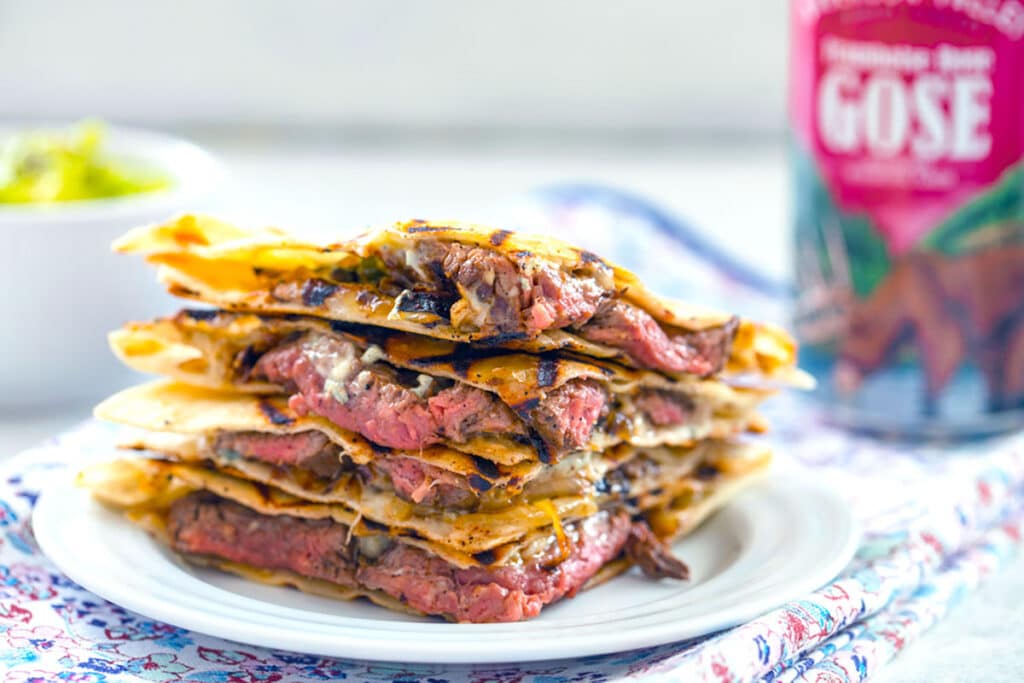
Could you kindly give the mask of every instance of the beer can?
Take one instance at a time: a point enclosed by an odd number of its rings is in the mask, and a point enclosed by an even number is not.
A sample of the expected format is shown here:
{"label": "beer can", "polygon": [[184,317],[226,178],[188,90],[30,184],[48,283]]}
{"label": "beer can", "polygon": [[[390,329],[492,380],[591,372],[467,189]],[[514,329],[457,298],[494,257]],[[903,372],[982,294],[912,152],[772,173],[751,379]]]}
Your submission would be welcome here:
{"label": "beer can", "polygon": [[796,297],[793,323],[801,342],[802,364],[819,379],[818,395],[833,420],[858,429],[912,436],[958,437],[987,434],[1024,426],[1024,38],[1024,6],[1017,0],[794,0],[791,6],[790,98],[790,148],[794,196]]}

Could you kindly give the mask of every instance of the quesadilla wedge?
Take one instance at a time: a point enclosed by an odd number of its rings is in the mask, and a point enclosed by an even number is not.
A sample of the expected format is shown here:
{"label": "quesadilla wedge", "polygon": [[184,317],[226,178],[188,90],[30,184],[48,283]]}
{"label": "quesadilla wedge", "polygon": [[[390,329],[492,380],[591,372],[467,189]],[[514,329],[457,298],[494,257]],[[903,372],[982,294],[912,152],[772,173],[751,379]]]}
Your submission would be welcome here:
{"label": "quesadilla wedge", "polygon": [[[471,556],[446,544],[367,520],[343,505],[306,502],[271,486],[241,479],[203,465],[131,458],[91,467],[80,474],[80,481],[102,502],[122,512],[192,563],[213,566],[251,579],[343,599],[365,596],[383,606],[470,622],[512,621],[536,616],[543,606],[607,579],[635,564],[652,576],[686,576],[685,566],[670,556],[663,540],[623,508],[610,507],[578,521],[564,523],[555,515],[550,526],[534,529],[500,546]],[[672,533],[683,536],[765,470],[764,458],[723,456],[690,478],[691,490],[672,499],[661,513],[663,520],[675,520]],[[736,461],[726,466],[721,458]]]}
{"label": "quesadilla wedge", "polygon": [[109,335],[113,350],[128,366],[196,385],[249,393],[290,393],[289,405],[298,412],[322,416],[385,447],[415,450],[439,444],[504,462],[523,456],[550,463],[575,450],[601,450],[623,441],[639,446],[688,444],[705,437],[722,438],[763,424],[754,409],[772,390],[731,386],[719,381],[690,377],[672,380],[657,372],[627,369],[613,362],[548,353],[541,355],[478,347],[389,330],[300,316],[267,316],[208,310],[185,310],[170,318],[131,324]]}
{"label": "quesadilla wedge", "polygon": [[187,215],[167,223],[134,230],[115,242],[115,251],[147,254],[148,260],[160,267],[160,277],[174,294],[228,308],[304,314],[395,329],[448,340],[542,352],[563,349],[594,357],[615,358],[629,365],[680,375],[712,376],[723,370],[789,382],[807,380],[794,366],[796,345],[782,329],[687,305],[651,294],[635,275],[594,255],[547,236],[533,236],[469,224],[411,221],[372,231],[348,241],[327,245],[308,244],[273,228],[251,233],[207,217]]}

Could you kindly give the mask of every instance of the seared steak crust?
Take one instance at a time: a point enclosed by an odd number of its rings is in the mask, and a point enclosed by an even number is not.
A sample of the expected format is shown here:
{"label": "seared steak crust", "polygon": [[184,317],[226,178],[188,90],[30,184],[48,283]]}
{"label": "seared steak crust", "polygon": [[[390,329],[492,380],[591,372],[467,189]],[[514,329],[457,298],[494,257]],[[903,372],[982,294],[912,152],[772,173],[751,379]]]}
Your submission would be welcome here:
{"label": "seared steak crust", "polygon": [[284,570],[345,586],[379,590],[422,612],[468,622],[509,622],[536,616],[544,605],[574,594],[606,563],[620,555],[633,526],[624,513],[603,513],[566,529],[568,539],[563,555],[553,562],[543,556],[512,566],[459,568],[424,550],[386,539],[383,546],[351,538],[347,526],[328,520],[311,520],[287,516],[268,516],[206,493],[192,493],[176,501],[170,508],[168,527],[174,549],[185,554],[210,556],[261,568]]}
{"label": "seared steak crust", "polygon": [[642,367],[692,374],[704,377],[721,372],[728,357],[739,322],[735,317],[727,325],[698,332],[670,332],[663,328],[651,315],[639,308],[623,301],[607,301],[588,324],[580,328],[579,332],[586,339],[621,349]]}
{"label": "seared steak crust", "polygon": [[645,575],[651,578],[671,578],[684,580],[689,578],[689,569],[687,565],[673,555],[670,547],[662,539],[658,538],[647,524],[638,522],[632,525],[629,536],[625,543],[624,549],[627,557],[642,569]]}
{"label": "seared steak crust", "polygon": [[449,309],[447,316],[455,328],[479,332],[486,338],[501,338],[512,334],[533,338],[547,330],[573,328],[588,340],[618,348],[640,367],[708,376],[720,371],[729,353],[738,323],[736,319],[723,326],[699,332],[674,331],[661,325],[648,313],[635,305],[613,297],[614,293],[599,284],[595,273],[564,272],[547,263],[535,263],[527,270],[500,251],[484,247],[424,240],[416,245],[413,260],[419,267],[410,269],[408,252],[387,252],[383,261],[398,274],[394,278],[412,293],[421,293],[424,287],[450,300],[453,288],[464,298]]}

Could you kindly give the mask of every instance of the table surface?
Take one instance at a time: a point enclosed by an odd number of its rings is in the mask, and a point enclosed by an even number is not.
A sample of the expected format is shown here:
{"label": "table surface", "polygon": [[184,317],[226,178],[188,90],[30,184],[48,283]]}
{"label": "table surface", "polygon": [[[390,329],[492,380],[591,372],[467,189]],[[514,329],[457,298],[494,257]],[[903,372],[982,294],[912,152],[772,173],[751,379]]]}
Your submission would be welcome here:
{"label": "table surface", "polygon": [[[549,152],[514,150],[430,154],[426,152],[386,153],[292,150],[279,147],[221,147],[211,144],[227,164],[232,177],[212,207],[242,220],[291,226],[316,234],[411,216],[460,217],[484,221],[500,216],[500,206],[528,189],[544,183],[571,180],[596,181],[633,189],[673,208],[697,224],[716,227],[715,234],[744,245],[746,253],[758,254],[758,265],[775,274],[785,273],[788,261],[785,157],[781,150],[765,146],[746,150],[707,148],[625,154],[553,154]],[[880,683],[1024,680],[1024,611],[1024,560],[1023,556],[959,605],[951,616],[913,644],[875,679]],[[4,454],[15,454],[88,417],[88,406],[69,407],[40,414],[0,414],[0,447]]]}

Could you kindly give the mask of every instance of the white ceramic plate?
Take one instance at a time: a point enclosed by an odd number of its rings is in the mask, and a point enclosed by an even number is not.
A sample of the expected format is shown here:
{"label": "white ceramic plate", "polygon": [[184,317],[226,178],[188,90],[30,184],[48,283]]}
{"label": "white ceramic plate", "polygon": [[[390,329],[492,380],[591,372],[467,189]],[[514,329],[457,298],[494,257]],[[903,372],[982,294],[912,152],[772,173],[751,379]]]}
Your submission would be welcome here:
{"label": "white ceramic plate", "polygon": [[548,608],[535,620],[514,624],[466,625],[396,614],[363,601],[344,602],[311,596],[289,589],[256,584],[212,570],[187,567],[138,528],[99,505],[69,481],[58,482],[39,499],[34,514],[34,532],[45,554],[74,581],[108,600],[149,617],[192,630],[244,643],[330,656],[409,662],[508,662],[602,654],[665,643],[705,634],[746,621],[815,589],[832,579],[852,557],[859,536],[848,506],[837,494],[802,476],[776,474],[758,486],[742,494],[676,547],[690,567],[693,579],[688,582],[648,581],[635,571]]}

